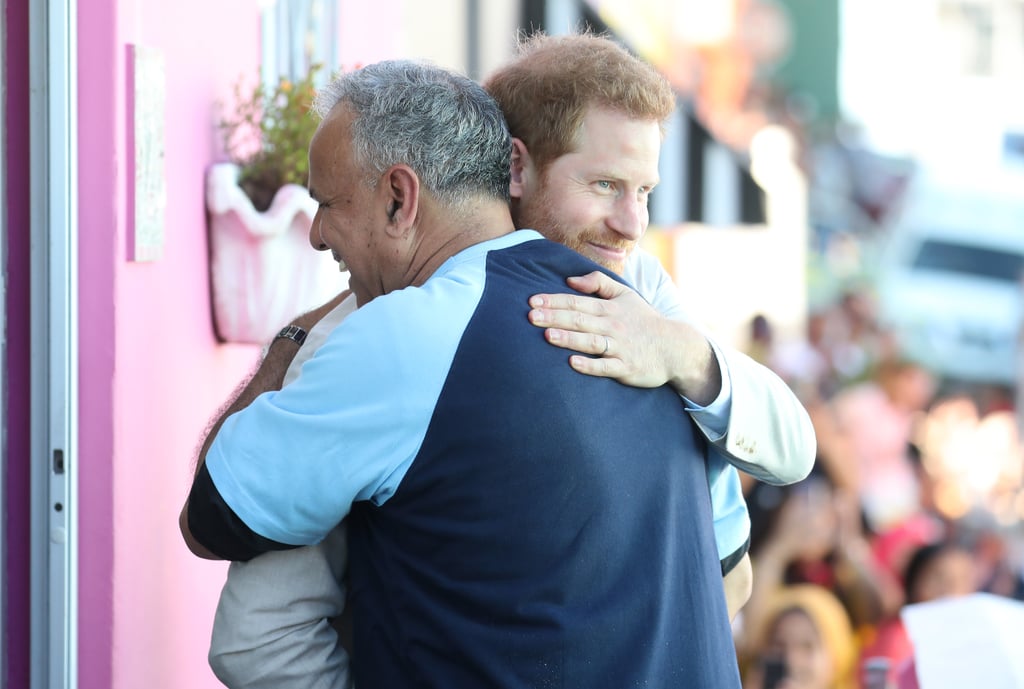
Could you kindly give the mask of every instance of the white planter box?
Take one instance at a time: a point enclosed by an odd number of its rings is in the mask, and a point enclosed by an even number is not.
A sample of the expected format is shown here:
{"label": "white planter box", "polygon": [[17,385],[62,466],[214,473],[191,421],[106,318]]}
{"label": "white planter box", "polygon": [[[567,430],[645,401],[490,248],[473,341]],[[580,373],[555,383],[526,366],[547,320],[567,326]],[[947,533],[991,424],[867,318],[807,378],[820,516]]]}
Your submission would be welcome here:
{"label": "white planter box", "polygon": [[340,274],[329,252],[316,252],[309,243],[309,231],[317,206],[303,186],[290,185],[280,188],[267,212],[258,212],[237,183],[239,168],[229,163],[211,165],[207,175],[206,195],[210,229],[212,303],[215,329],[219,339],[230,342],[264,344],[296,316],[324,303],[347,287],[348,273]]}

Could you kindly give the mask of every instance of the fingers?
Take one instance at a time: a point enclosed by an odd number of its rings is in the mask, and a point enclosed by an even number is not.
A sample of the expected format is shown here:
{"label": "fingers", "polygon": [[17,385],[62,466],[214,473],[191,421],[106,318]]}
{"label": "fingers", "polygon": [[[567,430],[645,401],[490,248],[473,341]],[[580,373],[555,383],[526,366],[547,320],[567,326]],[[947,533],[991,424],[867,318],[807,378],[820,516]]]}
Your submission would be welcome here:
{"label": "fingers", "polygon": [[595,358],[586,356],[574,355],[569,358],[570,366],[577,372],[591,376],[617,378],[622,375],[622,367],[620,362],[616,359],[608,357],[599,357]]}
{"label": "fingers", "polygon": [[536,309],[545,309],[555,311],[575,312],[592,315],[605,315],[608,310],[608,302],[598,297],[590,297],[567,293],[565,294],[538,294],[530,298],[529,305]]}
{"label": "fingers", "polygon": [[578,333],[556,329],[546,329],[545,334],[546,340],[551,344],[558,347],[587,355],[575,354],[569,357],[569,365],[579,373],[600,377],[620,377],[623,373],[623,367],[622,362],[612,356],[614,349],[611,338],[603,335]]}
{"label": "fingers", "polygon": [[612,348],[611,338],[602,334],[570,331],[554,328],[550,328],[545,331],[545,337],[549,343],[562,348],[585,354],[601,357],[609,355]]}
{"label": "fingers", "polygon": [[587,310],[592,313],[600,313],[600,309],[610,300],[624,295],[631,296],[634,292],[630,287],[615,280],[602,272],[596,271],[586,275],[567,278],[566,283],[575,291],[584,295],[593,295],[588,297],[577,294],[542,294],[534,295],[530,300],[530,306],[539,307]]}
{"label": "fingers", "polygon": [[612,299],[631,289],[598,270],[583,276],[567,278],[567,284],[575,290],[587,294],[592,294],[603,299]]}
{"label": "fingers", "polygon": [[528,320],[535,326],[554,330],[553,334],[556,340],[563,337],[570,343],[565,345],[584,353],[602,353],[604,343],[601,338],[606,335],[611,335],[617,328],[603,302],[598,301],[600,306],[577,304],[575,308],[534,308],[529,311]]}

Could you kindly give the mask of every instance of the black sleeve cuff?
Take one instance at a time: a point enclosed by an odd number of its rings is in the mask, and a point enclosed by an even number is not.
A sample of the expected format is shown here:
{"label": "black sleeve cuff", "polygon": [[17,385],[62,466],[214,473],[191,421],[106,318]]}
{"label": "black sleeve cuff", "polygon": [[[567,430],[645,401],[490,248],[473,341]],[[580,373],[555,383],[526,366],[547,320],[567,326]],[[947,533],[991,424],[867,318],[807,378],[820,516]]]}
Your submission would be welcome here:
{"label": "black sleeve cuff", "polygon": [[749,535],[745,542],[739,548],[729,555],[720,561],[723,579],[739,563],[749,550],[750,540]]}
{"label": "black sleeve cuff", "polygon": [[291,549],[299,546],[280,543],[264,537],[251,530],[234,512],[221,497],[204,463],[197,473],[188,499],[188,527],[196,541],[219,557],[234,561],[246,561],[267,551]]}

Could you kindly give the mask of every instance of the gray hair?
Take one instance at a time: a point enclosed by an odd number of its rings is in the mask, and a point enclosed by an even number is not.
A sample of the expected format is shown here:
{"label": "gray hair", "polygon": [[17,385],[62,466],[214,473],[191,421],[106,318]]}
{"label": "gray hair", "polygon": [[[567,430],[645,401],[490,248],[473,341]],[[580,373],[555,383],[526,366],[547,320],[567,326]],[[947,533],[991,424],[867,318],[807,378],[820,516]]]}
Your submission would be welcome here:
{"label": "gray hair", "polygon": [[367,169],[368,181],[373,184],[393,164],[407,164],[415,171],[424,187],[441,203],[456,208],[469,197],[485,194],[509,202],[511,138],[503,116],[495,101],[475,82],[459,74],[423,62],[392,60],[377,63],[337,76],[317,93],[312,110],[323,119],[337,104],[344,104],[354,115],[352,129],[353,145],[357,161]]}

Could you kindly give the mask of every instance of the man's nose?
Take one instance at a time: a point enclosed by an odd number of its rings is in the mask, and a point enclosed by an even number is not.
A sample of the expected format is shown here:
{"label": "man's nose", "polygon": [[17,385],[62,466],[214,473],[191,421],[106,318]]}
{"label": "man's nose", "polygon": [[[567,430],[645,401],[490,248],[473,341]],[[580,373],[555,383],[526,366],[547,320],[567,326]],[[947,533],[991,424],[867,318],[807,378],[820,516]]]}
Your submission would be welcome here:
{"label": "man's nose", "polygon": [[632,195],[626,195],[616,200],[615,209],[607,221],[608,227],[630,241],[638,241],[646,230],[648,214],[646,202]]}
{"label": "man's nose", "polygon": [[322,211],[318,210],[315,215],[311,224],[309,234],[309,241],[312,247],[318,251],[324,251],[329,248],[323,240],[322,229]]}

